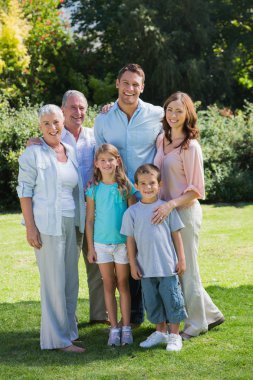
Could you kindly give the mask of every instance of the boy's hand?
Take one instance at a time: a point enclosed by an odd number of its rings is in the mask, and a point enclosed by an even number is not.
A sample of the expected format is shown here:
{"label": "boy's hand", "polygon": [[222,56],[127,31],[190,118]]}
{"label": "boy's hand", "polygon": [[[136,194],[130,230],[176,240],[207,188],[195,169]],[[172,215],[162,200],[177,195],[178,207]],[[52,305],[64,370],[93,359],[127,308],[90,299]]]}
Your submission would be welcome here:
{"label": "boy's hand", "polygon": [[185,258],[181,258],[183,259],[179,259],[177,264],[176,267],[176,271],[178,275],[183,275],[186,269],[186,265]]}
{"label": "boy's hand", "polygon": [[87,256],[87,258],[90,264],[96,263],[97,257],[97,255],[94,248],[93,250],[89,250]]}
{"label": "boy's hand", "polygon": [[139,280],[142,278],[142,274],[137,264],[131,264],[130,268],[131,270],[131,276],[134,278],[132,279]]}

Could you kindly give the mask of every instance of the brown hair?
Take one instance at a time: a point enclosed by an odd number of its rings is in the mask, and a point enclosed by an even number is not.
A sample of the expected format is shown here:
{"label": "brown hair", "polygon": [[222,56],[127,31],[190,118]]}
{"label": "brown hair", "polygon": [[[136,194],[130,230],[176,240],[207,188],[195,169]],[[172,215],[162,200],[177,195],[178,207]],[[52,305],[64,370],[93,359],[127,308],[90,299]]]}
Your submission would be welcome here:
{"label": "brown hair", "polygon": [[[107,153],[111,155],[116,159],[118,160],[118,166],[116,167],[115,176],[115,181],[117,182],[119,190],[124,199],[125,199],[129,198],[131,189],[131,185],[130,182],[125,173],[122,160],[120,155],[116,147],[110,144],[102,144],[96,151],[95,153],[94,162],[98,160],[100,155],[104,153]],[[102,179],[102,175],[101,172],[98,168],[94,166],[93,177],[93,182],[96,186]]]}
{"label": "brown hair", "polygon": [[159,184],[161,181],[161,174],[159,168],[153,164],[143,164],[145,165],[141,165],[136,171],[134,177],[135,183],[138,184],[138,179],[140,175],[145,174],[156,174],[156,178]]}
{"label": "brown hair", "polygon": [[197,127],[197,116],[193,101],[188,94],[179,91],[175,93],[168,97],[163,106],[164,110],[164,116],[162,120],[163,127],[165,136],[170,143],[172,142],[171,132],[171,128],[168,123],[166,119],[166,111],[169,104],[173,101],[177,101],[177,100],[181,101],[186,111],[186,116],[185,121],[183,126],[183,130],[185,137],[181,144],[177,145],[183,149],[188,149],[190,140],[193,139],[198,139],[200,133]]}
{"label": "brown hair", "polygon": [[128,63],[130,64],[125,65],[118,73],[117,79],[120,80],[120,79],[125,72],[128,71],[138,74],[141,78],[142,76],[143,84],[145,80],[145,74],[141,66],[137,64],[132,63]]}

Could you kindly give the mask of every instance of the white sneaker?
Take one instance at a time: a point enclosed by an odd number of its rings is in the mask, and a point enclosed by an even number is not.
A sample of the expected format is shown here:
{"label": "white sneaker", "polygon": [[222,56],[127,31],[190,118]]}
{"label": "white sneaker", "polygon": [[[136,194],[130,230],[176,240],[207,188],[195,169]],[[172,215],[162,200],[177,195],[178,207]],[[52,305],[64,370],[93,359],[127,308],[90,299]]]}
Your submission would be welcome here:
{"label": "white sneaker", "polygon": [[168,351],[180,351],[182,348],[182,339],[180,335],[174,334],[172,333],[168,335],[168,343],[166,349]]}
{"label": "white sneaker", "polygon": [[164,333],[157,331],[155,331],[144,341],[139,344],[140,347],[145,348],[149,348],[158,345],[162,343],[168,343],[168,333]]}

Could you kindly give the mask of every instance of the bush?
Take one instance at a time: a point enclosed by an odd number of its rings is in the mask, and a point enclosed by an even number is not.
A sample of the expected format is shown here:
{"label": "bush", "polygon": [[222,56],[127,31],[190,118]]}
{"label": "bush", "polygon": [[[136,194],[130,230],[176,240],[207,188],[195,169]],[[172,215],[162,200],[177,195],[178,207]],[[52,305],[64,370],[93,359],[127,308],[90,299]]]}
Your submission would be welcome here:
{"label": "bush", "polygon": [[[246,102],[243,110],[238,111],[236,115],[222,116],[220,110],[215,106],[211,106],[206,110],[198,111],[199,121],[199,125],[201,132],[201,142],[204,158],[206,189],[206,200],[212,202],[228,202],[249,201],[253,201],[253,104]],[[4,99],[0,99],[0,200],[0,210],[13,209],[18,207],[18,201],[16,191],[18,168],[18,158],[24,149],[27,141],[30,137],[39,135],[37,113],[39,106],[23,105],[18,110],[10,108],[8,102]],[[86,127],[92,127],[94,123],[94,119],[99,110],[97,106],[89,107],[85,122]]]}
{"label": "bush", "polygon": [[[37,112],[40,106],[38,105],[32,106],[28,103],[25,107],[24,103],[19,109],[12,109],[5,98],[0,98],[0,200],[0,210],[17,209],[19,205],[16,191],[18,172],[18,159],[24,149],[29,138],[39,136],[40,132],[38,128],[38,121]],[[98,111],[98,106],[89,107],[84,124],[88,127],[93,127],[94,119]]]}
{"label": "bush", "polygon": [[235,115],[228,114],[227,116],[222,116],[221,111],[215,106],[211,106],[205,111],[198,111],[199,121],[199,125],[201,132],[201,141],[204,157],[205,176],[206,184],[206,197],[207,201],[215,202],[219,201],[226,202],[249,201],[253,201],[253,104],[246,102],[244,108]]}

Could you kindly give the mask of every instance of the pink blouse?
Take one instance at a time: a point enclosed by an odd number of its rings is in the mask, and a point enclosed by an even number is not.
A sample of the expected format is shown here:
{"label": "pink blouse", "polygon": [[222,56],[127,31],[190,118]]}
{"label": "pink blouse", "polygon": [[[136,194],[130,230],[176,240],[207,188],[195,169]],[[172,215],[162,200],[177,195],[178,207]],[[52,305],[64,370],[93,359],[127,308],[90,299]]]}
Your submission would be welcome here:
{"label": "pink blouse", "polygon": [[[161,193],[161,198],[165,200],[169,200],[177,198],[187,192],[192,190],[197,193],[199,199],[204,199],[205,197],[204,179],[203,160],[201,148],[197,140],[190,140],[188,149],[175,148],[170,152],[164,155],[163,142],[164,135],[160,135],[157,140],[157,153],[154,160],[154,164],[160,168],[163,185]],[[194,200],[183,206],[186,207],[190,206],[196,201]]]}

